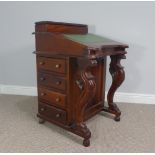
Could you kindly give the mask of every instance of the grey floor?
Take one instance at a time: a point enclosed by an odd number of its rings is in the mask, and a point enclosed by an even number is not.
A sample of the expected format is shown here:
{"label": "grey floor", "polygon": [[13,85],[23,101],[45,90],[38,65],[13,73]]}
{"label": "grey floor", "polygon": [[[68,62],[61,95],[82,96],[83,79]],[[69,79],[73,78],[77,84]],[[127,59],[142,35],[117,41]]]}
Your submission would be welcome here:
{"label": "grey floor", "polygon": [[45,123],[44,125],[38,124],[38,120],[36,116],[37,108],[37,97],[22,96],[4,95],[0,95],[0,152],[155,152],[155,105],[150,105],[122,103],[118,104],[122,112],[121,122],[116,122],[103,113],[97,115],[88,121],[87,120],[87,124],[90,129],[92,133],[91,142],[91,146],[86,148],[82,146],[82,139],[77,136],[58,127],[49,123]]}

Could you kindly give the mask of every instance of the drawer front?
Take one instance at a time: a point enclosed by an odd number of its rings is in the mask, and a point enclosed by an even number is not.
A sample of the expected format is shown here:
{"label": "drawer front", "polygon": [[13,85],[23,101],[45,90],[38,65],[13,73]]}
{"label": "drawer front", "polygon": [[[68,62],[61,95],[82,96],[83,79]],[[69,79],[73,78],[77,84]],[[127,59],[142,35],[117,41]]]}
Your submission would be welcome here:
{"label": "drawer front", "polygon": [[61,123],[65,123],[66,121],[66,111],[62,110],[52,106],[48,105],[44,103],[39,103],[38,108],[39,113],[44,116],[49,118],[50,119],[61,122]]}
{"label": "drawer front", "polygon": [[66,63],[65,59],[57,59],[51,58],[41,57],[37,57],[37,65],[38,69],[41,69],[54,72],[61,73],[66,73]]}
{"label": "drawer front", "polygon": [[52,74],[38,73],[38,84],[40,85],[44,85],[45,86],[54,88],[62,90],[66,90],[66,80],[62,78],[56,76],[50,75]]}
{"label": "drawer front", "polygon": [[44,88],[38,88],[38,94],[39,98],[44,100],[48,102],[49,104],[53,105],[57,105],[61,107],[65,107],[66,103],[66,95],[52,91]]}

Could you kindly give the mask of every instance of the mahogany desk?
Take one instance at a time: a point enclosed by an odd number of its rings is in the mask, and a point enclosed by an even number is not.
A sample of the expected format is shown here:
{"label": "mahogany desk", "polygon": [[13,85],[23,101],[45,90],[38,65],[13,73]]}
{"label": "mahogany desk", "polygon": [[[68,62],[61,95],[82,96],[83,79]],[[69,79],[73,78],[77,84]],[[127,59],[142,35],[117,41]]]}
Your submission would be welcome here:
{"label": "mahogany desk", "polygon": [[[99,112],[104,111],[113,114],[115,121],[119,121],[121,113],[117,105],[113,102],[114,94],[117,89],[122,83],[124,81],[125,75],[123,68],[120,63],[120,60],[125,58],[126,51],[125,50],[128,46],[106,38],[93,34],[89,34],[87,25],[55,22],[44,21],[35,23],[35,33],[36,45],[37,73],[38,97],[38,112],[39,122],[42,123],[48,121],[57,125],[84,138],[83,143],[84,146],[90,146],[90,141],[91,133],[84,122]],[[107,95],[108,107],[104,106],[105,100],[105,90],[106,68],[106,59],[109,55],[111,59],[109,71],[112,77],[112,83]]]}

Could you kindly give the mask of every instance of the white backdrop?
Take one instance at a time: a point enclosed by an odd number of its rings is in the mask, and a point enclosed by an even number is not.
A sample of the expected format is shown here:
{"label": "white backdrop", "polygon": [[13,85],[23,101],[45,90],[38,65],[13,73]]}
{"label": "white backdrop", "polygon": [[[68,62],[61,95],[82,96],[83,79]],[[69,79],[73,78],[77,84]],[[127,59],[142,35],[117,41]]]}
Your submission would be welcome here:
{"label": "white backdrop", "polygon": [[[155,53],[155,2],[0,2],[0,84],[7,85],[30,86],[36,86],[35,55],[31,53],[35,50],[34,38],[31,34],[34,30],[34,22],[45,20],[80,23],[89,25],[89,32],[91,32],[105,36],[118,41],[129,44],[127,59],[122,61],[122,63],[125,67],[126,75],[126,80],[118,91],[127,93],[150,94],[155,94]],[[109,73],[107,76],[107,91],[111,81],[111,80]]]}

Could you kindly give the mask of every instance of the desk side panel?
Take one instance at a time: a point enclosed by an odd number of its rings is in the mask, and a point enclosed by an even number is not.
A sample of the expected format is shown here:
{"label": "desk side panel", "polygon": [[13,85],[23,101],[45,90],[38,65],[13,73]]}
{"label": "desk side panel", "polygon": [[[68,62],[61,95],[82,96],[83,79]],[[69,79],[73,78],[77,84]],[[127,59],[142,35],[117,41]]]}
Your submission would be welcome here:
{"label": "desk side panel", "polygon": [[64,36],[60,34],[44,33],[35,33],[36,41],[36,50],[39,54],[40,51],[41,53],[46,52],[47,54],[47,52],[52,55],[52,54],[57,55],[75,56],[83,56],[88,54],[87,46],[74,42],[63,37]]}

